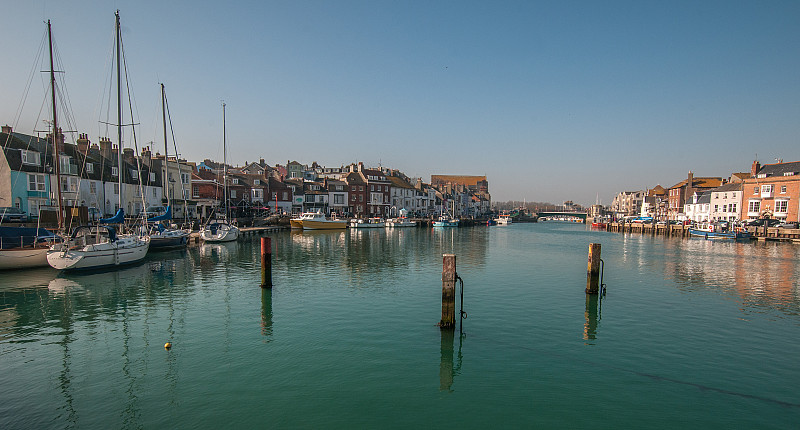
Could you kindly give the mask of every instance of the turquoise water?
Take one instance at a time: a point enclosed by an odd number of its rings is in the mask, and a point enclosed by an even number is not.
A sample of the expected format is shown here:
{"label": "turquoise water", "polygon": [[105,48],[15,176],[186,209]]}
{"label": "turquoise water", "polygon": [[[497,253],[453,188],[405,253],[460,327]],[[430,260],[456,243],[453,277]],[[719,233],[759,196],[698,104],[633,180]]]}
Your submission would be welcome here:
{"label": "turquoise water", "polygon": [[[184,251],[149,255],[144,265],[94,275],[61,275],[49,270],[0,274],[0,428],[428,428],[432,427],[481,428],[796,428],[800,412],[800,349],[799,246],[788,244],[760,243],[746,244],[597,232],[578,224],[551,223],[453,229],[396,229],[392,231],[282,232],[274,235],[273,290],[260,289],[259,239],[231,244],[205,245]],[[456,253],[458,272],[465,282],[463,334],[435,327],[441,316],[442,253]],[[601,243],[608,294],[600,302],[585,295],[587,253],[590,242]]]}

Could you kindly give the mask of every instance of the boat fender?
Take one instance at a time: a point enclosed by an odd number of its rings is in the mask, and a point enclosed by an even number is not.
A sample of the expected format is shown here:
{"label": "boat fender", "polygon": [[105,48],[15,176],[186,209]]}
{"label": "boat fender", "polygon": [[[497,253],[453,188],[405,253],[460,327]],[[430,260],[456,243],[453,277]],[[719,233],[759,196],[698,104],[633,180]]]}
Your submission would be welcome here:
{"label": "boat fender", "polygon": [[170,343],[172,342],[166,342],[164,346],[165,349],[167,350],[171,349],[172,344]]}

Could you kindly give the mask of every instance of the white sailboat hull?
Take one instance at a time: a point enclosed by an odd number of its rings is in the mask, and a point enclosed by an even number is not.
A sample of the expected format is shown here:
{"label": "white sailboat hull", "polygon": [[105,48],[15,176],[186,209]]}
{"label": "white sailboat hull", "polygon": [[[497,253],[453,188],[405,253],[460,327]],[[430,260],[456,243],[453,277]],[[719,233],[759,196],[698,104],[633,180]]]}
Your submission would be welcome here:
{"label": "white sailboat hull", "polygon": [[49,248],[45,247],[28,247],[24,248],[16,248],[0,250],[0,270],[15,269],[23,269],[48,266],[47,255]]}
{"label": "white sailboat hull", "polygon": [[201,239],[205,242],[214,243],[225,242],[229,242],[237,240],[240,232],[236,226],[230,225],[223,225],[213,230],[205,227],[200,233]]}
{"label": "white sailboat hull", "polygon": [[149,248],[149,237],[121,237],[116,241],[71,248],[67,245],[56,245],[47,252],[47,262],[54,268],[60,270],[77,270],[98,269],[136,263],[142,260],[146,255]]}

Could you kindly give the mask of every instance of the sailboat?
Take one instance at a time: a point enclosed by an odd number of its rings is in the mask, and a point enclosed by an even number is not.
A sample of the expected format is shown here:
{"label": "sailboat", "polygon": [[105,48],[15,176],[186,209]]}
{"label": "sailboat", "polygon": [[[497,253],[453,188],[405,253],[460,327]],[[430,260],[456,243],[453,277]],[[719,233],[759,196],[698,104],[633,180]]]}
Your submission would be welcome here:
{"label": "sailboat", "polygon": [[225,206],[225,218],[222,220],[215,219],[207,224],[200,232],[200,236],[203,241],[209,243],[228,242],[237,240],[239,235],[239,228],[230,222],[230,218],[228,201],[227,182],[226,134],[225,123],[225,103],[222,104],[223,110],[223,199]]}
{"label": "sailboat", "polygon": [[162,222],[169,222],[172,218],[172,204],[169,189],[169,167],[168,146],[166,116],[166,96],[163,82],[161,85],[162,107],[162,117],[164,136],[165,153],[164,158],[165,165],[164,176],[164,191],[167,201],[167,206],[164,214],[147,219],[148,232],[150,237],[150,250],[183,248],[188,244],[189,232],[182,229],[176,229],[163,226]]}
{"label": "sailboat", "polygon": [[[47,255],[50,246],[59,238],[51,232],[43,228],[0,226],[0,269],[23,269],[48,266]],[[57,160],[57,141],[59,133],[56,110],[55,72],[53,62],[52,30],[49,19],[47,25],[47,31],[50,55],[50,80],[52,108],[52,140],[54,160]],[[59,209],[58,214],[59,230],[63,229],[63,215],[60,196],[61,188],[59,183],[58,188],[58,203]],[[56,177],[60,179],[59,168],[59,162],[53,161]],[[9,130],[8,136],[9,140],[13,138]]]}
{"label": "sailboat", "polygon": [[121,43],[119,10],[115,14],[116,46],[117,89],[118,169],[119,199],[119,209],[113,217],[99,220],[98,225],[88,226],[81,226],[75,229],[69,239],[51,247],[47,254],[47,260],[51,267],[61,270],[85,270],[112,267],[139,262],[146,256],[150,242],[149,236],[142,236],[134,234],[122,234],[118,235],[116,229],[110,224],[124,224],[124,211],[122,201],[123,192],[122,128],[123,124],[122,111],[121,71],[120,67],[121,59]]}

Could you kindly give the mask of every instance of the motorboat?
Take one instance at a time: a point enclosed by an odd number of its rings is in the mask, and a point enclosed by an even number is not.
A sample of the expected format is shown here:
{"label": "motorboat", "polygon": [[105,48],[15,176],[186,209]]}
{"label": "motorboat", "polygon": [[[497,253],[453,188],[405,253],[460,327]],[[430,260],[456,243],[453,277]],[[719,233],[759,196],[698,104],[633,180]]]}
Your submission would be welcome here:
{"label": "motorboat", "polygon": [[380,218],[369,218],[367,219],[354,219],[350,220],[349,225],[350,228],[383,228],[386,226],[386,222]]}
{"label": "motorboat", "polygon": [[387,228],[388,226],[393,228],[398,227],[413,227],[417,225],[416,221],[412,221],[405,217],[398,217],[400,218],[395,218],[387,220],[385,224]]}
{"label": "motorboat", "polygon": [[47,257],[47,253],[50,247],[59,237],[48,230],[43,228],[23,227],[12,227],[0,226],[0,270],[11,269],[22,269],[40,267],[48,267]]}
{"label": "motorboat", "polygon": [[300,217],[291,219],[290,224],[292,228],[306,229],[310,230],[327,229],[345,229],[349,223],[345,220],[333,219],[328,219],[322,212],[305,212]]}
{"label": "motorboat", "polygon": [[702,237],[706,239],[739,240],[748,240],[751,238],[751,234],[747,231],[741,228],[735,228],[731,230],[726,229],[719,224],[711,222],[699,222],[692,225],[688,230],[690,236],[697,237]]}

